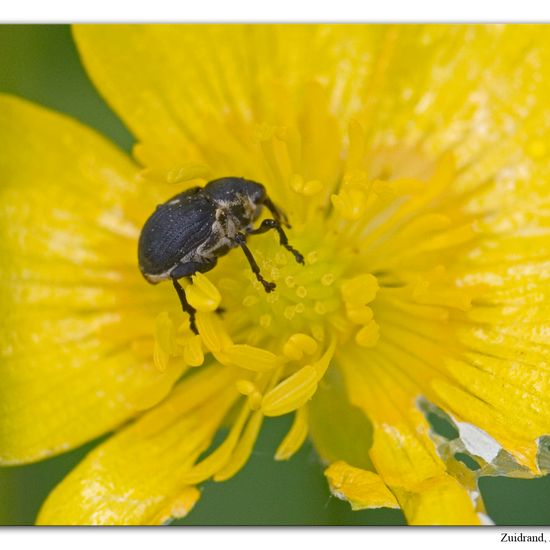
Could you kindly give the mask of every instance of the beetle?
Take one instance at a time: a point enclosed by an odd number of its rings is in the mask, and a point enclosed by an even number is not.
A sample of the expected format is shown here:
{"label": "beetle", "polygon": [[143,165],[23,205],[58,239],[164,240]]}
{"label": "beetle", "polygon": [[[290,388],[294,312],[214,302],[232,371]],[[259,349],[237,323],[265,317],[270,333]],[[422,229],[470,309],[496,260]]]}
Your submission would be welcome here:
{"label": "beetle", "polygon": [[[165,280],[171,280],[179,298],[183,311],[189,314],[191,331],[198,334],[195,322],[195,310],[187,300],[185,291],[178,280],[195,274],[208,272],[216,266],[218,258],[228,253],[231,248],[241,247],[254,274],[267,293],[274,291],[276,284],[264,279],[252,253],[246,243],[247,236],[264,233],[272,229],[278,232],[280,244],[294,255],[295,261],[304,265],[303,255],[290,245],[282,226],[290,227],[286,216],[269,198],[263,185],[254,181],[236,177],[225,177],[208,182],[204,187],[193,187],[160,204],[144,224],[138,241],[138,258],[140,271],[148,282],[155,284]],[[265,205],[273,217],[262,221],[259,227],[253,229],[253,224],[260,216]]]}

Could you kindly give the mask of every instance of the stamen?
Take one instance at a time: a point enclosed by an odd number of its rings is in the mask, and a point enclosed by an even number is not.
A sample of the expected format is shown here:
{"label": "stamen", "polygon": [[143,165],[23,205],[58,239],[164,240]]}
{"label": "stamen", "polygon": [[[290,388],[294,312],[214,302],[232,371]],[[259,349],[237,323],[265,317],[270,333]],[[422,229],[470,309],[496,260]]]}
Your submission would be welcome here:
{"label": "stamen", "polygon": [[341,291],[342,297],[346,304],[360,305],[364,305],[374,300],[379,287],[376,277],[369,273],[366,273],[344,281],[341,286]]}
{"label": "stamen", "polygon": [[293,167],[298,167],[301,163],[301,141],[302,137],[299,131],[295,126],[287,125],[280,127],[276,133],[277,138],[285,142],[290,162]]}
{"label": "stamen", "polygon": [[248,396],[248,400],[247,402],[249,407],[252,411],[256,411],[260,409],[263,396],[259,391],[255,391],[257,392],[254,392]]}
{"label": "stamen", "polygon": [[295,333],[288,339],[283,348],[283,352],[286,357],[291,360],[301,360],[304,354],[311,355],[317,351],[318,345],[316,341],[311,337],[305,334],[299,333]]}
{"label": "stamen", "polygon": [[308,433],[308,418],[307,407],[302,407],[296,410],[296,411],[293,423],[290,429],[277,449],[275,456],[275,459],[279,461],[288,459],[298,451],[302,445]]}
{"label": "stamen", "polygon": [[317,388],[317,371],[312,365],[307,365],[295,373],[287,378],[266,394],[262,401],[262,411],[267,416],[279,416],[292,411],[300,407],[308,401],[314,394]]}
{"label": "stamen", "polygon": [[166,170],[158,169],[145,169],[139,173],[140,178],[155,182],[173,184],[178,184],[198,179],[206,178],[211,174],[211,170],[207,165],[199,163],[187,163],[175,168]]}
{"label": "stamen", "polygon": [[220,293],[214,284],[212,284],[208,278],[201,273],[197,273],[192,276],[193,284],[187,286],[185,290],[188,302],[198,311],[211,312],[217,310],[221,301],[221,297]]}
{"label": "stamen", "polygon": [[373,320],[368,323],[356,333],[355,340],[357,344],[363,347],[370,348],[374,347],[377,343],[379,339],[379,325]]}
{"label": "stamen", "polygon": [[432,306],[441,306],[466,311],[470,309],[472,300],[475,293],[474,289],[468,290],[457,288],[447,274],[444,266],[437,266],[436,268],[417,277],[414,282],[394,292],[395,294],[418,304]]}
{"label": "stamen", "polygon": [[183,359],[188,366],[194,367],[201,366],[204,361],[204,355],[202,347],[202,338],[198,335],[190,334],[185,337],[177,339],[177,344],[182,350]]}
{"label": "stamen", "polygon": [[228,462],[214,474],[213,480],[218,482],[226,480],[234,475],[245,465],[249,458],[259,433],[263,420],[264,416],[260,411],[256,411],[252,416],[248,422],[242,436],[239,440]]}
{"label": "stamen", "polygon": [[471,298],[468,293],[459,289],[448,288],[448,287],[439,288],[429,285],[418,285],[413,291],[412,296],[415,301],[420,304],[439,306],[444,306],[457,309],[464,311],[468,311],[471,307]]}
{"label": "stamen", "polygon": [[363,164],[365,160],[365,151],[366,147],[365,130],[361,124],[357,119],[351,119],[348,126],[349,146],[347,165],[347,170],[355,170],[360,168]]}
{"label": "stamen", "polygon": [[428,240],[424,241],[421,245],[416,248],[416,251],[434,251],[444,248],[448,248],[463,244],[473,239],[477,235],[475,226],[471,223],[467,223],[446,232],[439,234]]}
{"label": "stamen", "polygon": [[199,333],[206,348],[213,352],[219,352],[233,345],[231,338],[225,329],[225,327],[217,315],[212,313],[199,311],[196,316],[196,321]]}
{"label": "stamen", "polygon": [[345,220],[352,221],[357,220],[363,216],[367,207],[367,194],[362,190],[355,188],[351,188],[349,189],[343,189],[337,194],[333,194],[331,197],[331,202],[335,209]]}
{"label": "stamen", "polygon": [[346,313],[347,317],[351,322],[355,324],[364,325],[368,323],[373,317],[373,313],[372,309],[365,305],[359,305],[351,304],[346,306]]}
{"label": "stamen", "polygon": [[318,361],[313,364],[317,372],[318,381],[320,381],[324,375],[331,361],[335,351],[336,347],[336,339],[334,336],[329,346],[325,352]]}
{"label": "stamen", "polygon": [[336,339],[333,339],[329,347],[320,359],[311,365],[307,365],[285,379],[265,395],[262,402],[262,410],[266,416],[278,416],[292,411],[302,406],[312,397],[316,390],[318,383],[324,375],[333,356],[336,346]]}
{"label": "stamen", "polygon": [[[291,170],[291,164],[286,145],[282,140],[274,138],[278,128],[263,122],[257,129],[257,137],[268,169],[272,178],[281,181],[287,181],[290,176]],[[282,135],[280,128],[278,134]]]}
{"label": "stamen", "polygon": [[170,357],[174,355],[175,349],[174,331],[175,332],[174,324],[168,313],[164,311],[157,316],[155,322],[155,334],[153,356],[154,365],[160,372],[164,372],[168,365]]}
{"label": "stamen", "polygon": [[302,176],[295,174],[291,179],[290,185],[293,191],[297,193],[306,197],[310,197],[315,195],[319,193],[324,187],[322,182],[318,180],[312,180],[305,182]]}
{"label": "stamen", "polygon": [[222,353],[216,354],[222,363],[228,365],[246,369],[256,372],[264,372],[272,370],[282,365],[283,359],[266,350],[248,345],[244,344],[239,345],[233,345],[225,348]]}
{"label": "stamen", "polygon": [[180,484],[194,485],[209,478],[215,473],[219,471],[226,465],[230,458],[237,443],[246,421],[250,414],[250,410],[247,404],[244,404],[236,421],[234,422],[228,435],[222,444],[214,451],[204,459],[198,463],[179,479]]}
{"label": "stamen", "polygon": [[239,379],[236,383],[236,387],[239,392],[243,395],[247,396],[257,391],[257,387],[252,381],[244,379]]}
{"label": "stamen", "polygon": [[[262,396],[258,390],[251,393],[248,400],[248,405],[250,409],[256,411],[249,420],[242,437],[237,443],[229,461],[217,471],[214,477],[214,481],[222,481],[232,476],[243,467],[250,455],[262,424],[264,416],[259,409],[261,404]],[[264,376],[259,377],[261,387],[271,390],[278,380],[280,375],[280,369],[268,377]]]}

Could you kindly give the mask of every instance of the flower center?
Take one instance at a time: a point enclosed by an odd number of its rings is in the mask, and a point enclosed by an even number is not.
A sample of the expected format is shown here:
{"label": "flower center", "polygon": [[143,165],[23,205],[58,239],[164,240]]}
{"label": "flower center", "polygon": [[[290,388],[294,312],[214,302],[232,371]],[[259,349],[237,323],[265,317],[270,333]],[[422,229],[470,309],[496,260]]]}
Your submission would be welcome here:
{"label": "flower center", "polygon": [[229,251],[207,275],[196,274],[186,288],[188,302],[197,310],[196,321],[199,335],[192,334],[185,322],[179,326],[166,315],[158,316],[154,361],[163,368],[171,357],[182,357],[187,366],[200,366],[208,353],[232,373],[237,394],[244,397],[240,415],[223,445],[196,467],[187,481],[193,484],[217,472],[214,479],[225,479],[244,464],[264,417],[295,413],[295,422],[276,455],[285,459],[298,449],[307,434],[307,405],[336,354],[352,357],[357,369],[370,368],[371,352],[391,357],[401,354],[414,354],[419,345],[429,345],[437,368],[439,344],[420,342],[415,327],[422,326],[423,334],[440,334],[450,316],[468,310],[472,295],[458,274],[445,270],[445,262],[467,249],[475,235],[473,220],[444,191],[455,176],[453,160],[445,156],[429,166],[403,150],[379,147],[369,153],[366,149],[365,130],[357,123],[350,124],[346,155],[342,154],[341,142],[333,139],[339,133],[329,114],[321,122],[318,117],[329,110],[316,95],[307,106],[318,120],[312,128],[261,128],[258,140],[266,171],[248,177],[264,183],[271,199],[285,211],[293,228],[287,230],[288,242],[305,257],[305,265],[298,264],[292,254],[280,245],[276,232],[249,236],[248,245],[264,279],[277,284],[273,292],[266,293],[239,249]]}
{"label": "flower center", "polygon": [[347,269],[347,262],[340,259],[336,252],[336,238],[327,236],[323,243],[321,237],[326,230],[320,219],[319,225],[306,228],[297,224],[287,232],[292,244],[305,256],[305,265],[297,264],[291,254],[279,246],[277,235],[251,237],[249,244],[263,276],[277,285],[274,291],[267,295],[238,252],[234,252],[223,262],[223,275],[216,283],[223,296],[222,305],[227,322],[250,344],[258,344],[264,341],[282,341],[297,332],[310,334],[319,341],[324,339],[327,325],[337,326],[340,315],[341,299],[338,283]]}

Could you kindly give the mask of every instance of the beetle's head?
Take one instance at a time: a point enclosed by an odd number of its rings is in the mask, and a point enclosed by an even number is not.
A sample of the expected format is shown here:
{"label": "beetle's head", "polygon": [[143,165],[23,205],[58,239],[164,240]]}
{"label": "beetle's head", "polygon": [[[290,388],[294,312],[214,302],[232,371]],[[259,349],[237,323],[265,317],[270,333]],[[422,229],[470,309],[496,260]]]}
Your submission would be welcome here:
{"label": "beetle's head", "polygon": [[249,208],[250,222],[255,221],[260,216],[264,202],[266,198],[266,194],[265,187],[261,184],[248,180],[242,180],[243,184],[243,191],[241,196],[249,201]]}
{"label": "beetle's head", "polygon": [[266,198],[266,191],[262,184],[242,178],[232,177],[222,178],[209,182],[204,189],[211,197],[226,209],[228,214],[238,221],[240,226],[244,227],[256,220],[261,214],[262,207]]}
{"label": "beetle's head", "polygon": [[204,189],[211,197],[218,201],[231,202],[239,195],[247,196],[249,200],[255,204],[261,204],[266,196],[265,187],[261,184],[253,181],[238,177],[227,177],[214,180],[208,183]]}
{"label": "beetle's head", "polygon": [[247,197],[252,204],[256,206],[261,208],[266,197],[266,192],[265,187],[261,184],[250,180],[240,179],[240,192]]}

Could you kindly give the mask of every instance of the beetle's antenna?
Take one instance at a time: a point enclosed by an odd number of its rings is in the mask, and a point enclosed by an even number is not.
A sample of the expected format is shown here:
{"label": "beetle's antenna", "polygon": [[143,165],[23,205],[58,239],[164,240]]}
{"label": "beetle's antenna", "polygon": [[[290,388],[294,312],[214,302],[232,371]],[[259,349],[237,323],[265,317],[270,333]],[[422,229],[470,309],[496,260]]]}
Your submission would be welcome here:
{"label": "beetle's antenna", "polygon": [[185,291],[176,278],[172,278],[173,285],[177,293],[180,300],[183,311],[189,314],[189,318],[190,328],[197,336],[198,332],[195,322],[195,316],[196,310],[191,306],[187,300],[186,296]]}
{"label": "beetle's antenna", "polygon": [[255,260],[250,250],[246,244],[246,239],[245,235],[241,233],[237,233],[234,240],[242,249],[249,263],[251,268],[257,279],[263,286],[267,293],[272,292],[276,288],[276,284],[272,282],[266,281],[260,273],[260,269]]}
{"label": "beetle's antenna", "polygon": [[267,232],[271,229],[275,229],[279,235],[281,245],[293,254],[297,262],[303,265],[304,263],[304,258],[302,254],[291,246],[288,242],[288,239],[278,220],[272,219],[265,219],[257,229],[249,230],[248,233],[251,234],[259,234]]}
{"label": "beetle's antenna", "polygon": [[269,197],[264,198],[264,204],[270,211],[275,219],[276,220],[286,226],[288,228],[292,228],[285,213],[281,210],[273,203]]}

